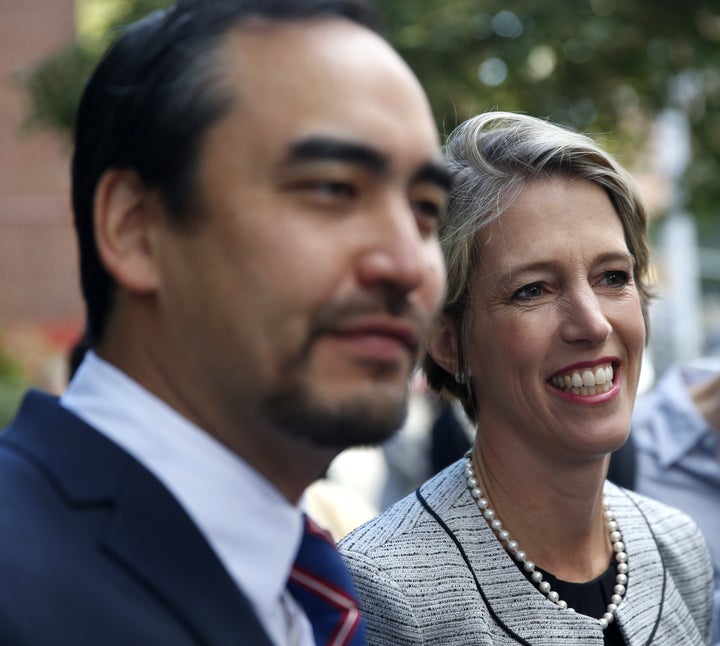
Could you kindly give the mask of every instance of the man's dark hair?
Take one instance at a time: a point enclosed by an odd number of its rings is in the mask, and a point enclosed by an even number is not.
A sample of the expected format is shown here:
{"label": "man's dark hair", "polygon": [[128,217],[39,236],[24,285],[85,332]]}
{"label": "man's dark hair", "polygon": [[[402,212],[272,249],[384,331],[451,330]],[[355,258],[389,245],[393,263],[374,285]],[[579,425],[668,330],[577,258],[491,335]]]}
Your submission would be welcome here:
{"label": "man's dark hair", "polygon": [[76,116],[75,149],[72,165],[72,200],[79,245],[81,282],[87,309],[85,341],[90,348],[102,338],[116,285],[101,263],[94,240],[93,201],[98,182],[107,169],[132,169],[146,186],[157,189],[173,222],[180,226],[189,224],[196,215],[194,207],[198,200],[196,181],[197,158],[204,132],[228,111],[237,98],[222,88],[223,69],[218,60],[220,46],[226,34],[235,28],[255,19],[283,22],[336,17],[345,18],[378,32],[379,21],[371,6],[363,0],[182,0],[168,9],[155,12],[126,28],[101,61],[86,85]]}

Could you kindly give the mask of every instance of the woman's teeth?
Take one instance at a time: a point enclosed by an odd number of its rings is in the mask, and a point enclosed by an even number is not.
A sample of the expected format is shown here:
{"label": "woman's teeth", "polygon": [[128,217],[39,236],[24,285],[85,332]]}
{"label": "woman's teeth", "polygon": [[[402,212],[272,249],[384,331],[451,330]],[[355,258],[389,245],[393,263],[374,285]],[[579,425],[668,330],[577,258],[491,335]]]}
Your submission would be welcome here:
{"label": "woman's teeth", "polygon": [[611,389],[614,376],[613,368],[611,364],[607,364],[593,369],[588,368],[580,371],[575,371],[555,376],[550,379],[550,383],[555,387],[565,391],[578,395],[594,395],[604,393]]}

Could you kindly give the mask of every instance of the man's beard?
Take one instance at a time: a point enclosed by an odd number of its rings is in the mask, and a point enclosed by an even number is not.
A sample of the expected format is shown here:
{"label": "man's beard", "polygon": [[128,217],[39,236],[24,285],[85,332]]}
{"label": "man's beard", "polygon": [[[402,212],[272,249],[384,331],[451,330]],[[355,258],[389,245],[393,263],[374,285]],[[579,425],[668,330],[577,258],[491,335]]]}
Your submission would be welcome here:
{"label": "man's beard", "polygon": [[429,322],[408,303],[404,294],[388,290],[378,293],[368,294],[328,306],[314,316],[309,327],[310,333],[303,347],[292,357],[287,360],[280,371],[283,380],[269,391],[263,399],[263,411],[265,418],[279,429],[295,437],[305,439],[317,446],[341,450],[354,446],[379,444],[393,435],[404,423],[408,406],[408,392],[407,381],[398,383],[397,365],[369,365],[365,367],[376,386],[354,394],[346,393],[335,401],[324,401],[320,393],[315,392],[309,372],[314,344],[326,334],[331,333],[345,322],[359,316],[381,313],[411,321],[420,334],[426,333]]}
{"label": "man's beard", "polygon": [[396,385],[388,385],[386,397],[382,394],[348,397],[343,401],[331,405],[319,401],[305,384],[296,382],[286,383],[265,398],[263,409],[266,419],[284,432],[297,438],[306,440],[315,446],[335,449],[339,451],[355,446],[376,445],[388,439],[401,428],[407,413],[408,395],[398,396]]}

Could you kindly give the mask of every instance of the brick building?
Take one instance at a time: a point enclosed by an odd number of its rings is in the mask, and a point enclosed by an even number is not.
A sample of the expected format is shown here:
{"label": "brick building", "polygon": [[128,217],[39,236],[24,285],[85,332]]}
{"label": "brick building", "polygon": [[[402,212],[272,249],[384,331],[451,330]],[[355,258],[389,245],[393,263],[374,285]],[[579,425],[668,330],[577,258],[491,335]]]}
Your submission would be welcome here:
{"label": "brick building", "polygon": [[0,0],[0,343],[11,356],[25,365],[32,381],[46,387],[58,387],[61,373],[58,363],[81,328],[83,308],[78,286],[77,253],[72,227],[69,191],[70,144],[54,133],[35,131],[30,133],[23,131],[22,125],[28,109],[28,97],[16,79],[35,63],[72,40],[75,32],[74,0]]}

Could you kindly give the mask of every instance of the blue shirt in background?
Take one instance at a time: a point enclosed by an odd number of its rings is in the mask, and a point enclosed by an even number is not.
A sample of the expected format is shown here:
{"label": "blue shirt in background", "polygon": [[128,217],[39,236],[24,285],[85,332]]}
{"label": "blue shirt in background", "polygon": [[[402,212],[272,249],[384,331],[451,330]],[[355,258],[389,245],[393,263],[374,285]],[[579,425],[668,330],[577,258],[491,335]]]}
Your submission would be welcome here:
{"label": "blue shirt in background", "polygon": [[712,645],[720,644],[720,430],[711,428],[696,407],[687,388],[708,381],[720,374],[720,363],[711,366],[700,364],[670,368],[652,390],[638,398],[633,416],[632,435],[637,451],[636,490],[641,493],[678,508],[690,515],[702,530],[708,543],[713,560],[715,580]]}

